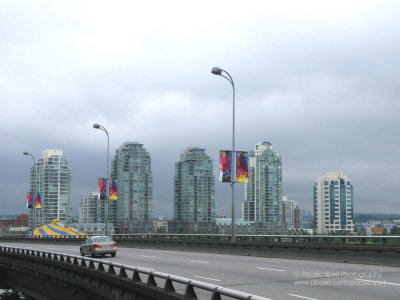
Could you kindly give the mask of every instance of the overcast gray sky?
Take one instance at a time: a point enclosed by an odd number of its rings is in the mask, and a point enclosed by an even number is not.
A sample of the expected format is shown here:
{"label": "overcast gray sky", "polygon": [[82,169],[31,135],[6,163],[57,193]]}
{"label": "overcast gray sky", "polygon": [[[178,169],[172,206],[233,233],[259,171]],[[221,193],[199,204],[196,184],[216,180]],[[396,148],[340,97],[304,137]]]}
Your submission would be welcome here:
{"label": "overcast gray sky", "polygon": [[[1,213],[26,213],[25,194],[28,190],[28,173],[32,160],[21,153],[26,150],[39,158],[43,149],[62,149],[69,158],[73,170],[72,193],[73,214],[77,215],[79,199],[96,190],[97,178],[105,175],[106,135],[92,128],[94,122],[106,127],[110,135],[110,154],[125,141],[141,142],[151,155],[153,175],[153,216],[173,216],[173,186],[174,164],[187,146],[204,147],[214,160],[214,174],[218,179],[218,150],[232,148],[232,89],[228,81],[210,73],[212,66],[219,66],[231,74],[236,84],[236,144],[238,150],[251,150],[258,141],[269,141],[282,157],[283,171],[283,194],[298,202],[301,209],[312,211],[312,189],[316,178],[330,171],[342,170],[353,181],[355,212],[400,213],[400,137],[400,84],[400,1],[390,1],[111,1],[0,1],[0,115]],[[230,216],[230,186],[216,181],[216,214]],[[242,186],[236,189],[236,210],[239,215],[244,192]]]}

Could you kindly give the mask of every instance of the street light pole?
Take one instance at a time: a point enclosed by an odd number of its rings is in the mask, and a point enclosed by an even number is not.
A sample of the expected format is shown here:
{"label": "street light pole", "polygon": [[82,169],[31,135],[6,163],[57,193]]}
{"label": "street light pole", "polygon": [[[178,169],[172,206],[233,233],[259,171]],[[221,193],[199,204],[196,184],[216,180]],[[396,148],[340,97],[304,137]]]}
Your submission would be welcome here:
{"label": "street light pole", "polygon": [[[36,189],[36,179],[37,175],[36,166],[36,160],[34,156],[28,152],[24,151],[23,154],[23,155],[27,155],[31,156],[34,162],[34,176],[32,189],[33,197],[35,197]],[[36,227],[36,222],[35,205],[35,199],[36,198],[32,199],[33,209],[33,226],[32,235],[33,233],[33,232]]]}
{"label": "street light pole", "polygon": [[[228,72],[220,68],[216,67],[214,67],[211,72],[216,75],[222,76],[223,77],[228,80],[231,84],[233,89],[233,122],[232,129],[233,127],[232,134],[232,147],[231,170],[231,177],[232,199],[232,215],[231,232],[232,230],[231,237],[231,242],[235,242],[235,210],[234,205],[235,207],[234,200],[234,185],[236,182],[236,164],[235,141],[235,87],[234,82],[232,78]],[[226,75],[228,76],[223,75],[222,73],[228,74]]]}
{"label": "street light pole", "polygon": [[106,170],[107,174],[106,179],[106,193],[105,212],[105,235],[108,235],[108,219],[109,209],[108,205],[109,185],[108,179],[109,173],[109,136],[108,132],[105,127],[102,126],[98,124],[93,124],[93,128],[98,129],[99,129],[105,132],[107,136],[107,157]]}

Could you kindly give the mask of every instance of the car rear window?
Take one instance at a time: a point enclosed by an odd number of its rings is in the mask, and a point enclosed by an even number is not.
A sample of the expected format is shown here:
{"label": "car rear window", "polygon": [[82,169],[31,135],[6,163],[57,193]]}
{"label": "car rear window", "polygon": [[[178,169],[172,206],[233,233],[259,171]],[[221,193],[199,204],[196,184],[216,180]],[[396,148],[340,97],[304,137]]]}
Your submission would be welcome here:
{"label": "car rear window", "polygon": [[113,240],[109,237],[95,237],[97,238],[93,238],[95,242],[112,242]]}

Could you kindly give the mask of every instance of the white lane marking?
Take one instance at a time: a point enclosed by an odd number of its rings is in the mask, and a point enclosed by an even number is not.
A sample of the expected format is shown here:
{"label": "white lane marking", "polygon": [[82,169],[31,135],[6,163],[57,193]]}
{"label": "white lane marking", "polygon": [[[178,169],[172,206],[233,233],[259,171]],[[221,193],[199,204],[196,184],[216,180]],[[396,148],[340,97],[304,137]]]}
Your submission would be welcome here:
{"label": "white lane marking", "polygon": [[156,270],[155,269],[144,267],[136,267],[138,268],[150,271]]}
{"label": "white lane marking", "polygon": [[220,282],[222,280],[217,279],[204,277],[198,276],[194,276],[194,277],[208,280]]}
{"label": "white lane marking", "polygon": [[307,297],[299,295],[293,294],[287,294],[290,296],[304,299],[311,300],[319,300],[319,299]]}
{"label": "white lane marking", "polygon": [[266,268],[260,267],[256,267],[257,269],[264,270],[276,271],[281,272],[286,272],[287,270],[276,269]]}
{"label": "white lane marking", "polygon": [[210,262],[201,261],[193,260],[189,260],[190,262],[199,263],[207,264]]}
{"label": "white lane marking", "polygon": [[141,255],[142,257],[151,258],[156,258],[156,256],[151,256]]}
{"label": "white lane marking", "polygon": [[381,284],[389,285],[400,286],[400,284],[392,283],[384,281],[376,281],[370,280],[360,279],[354,278],[354,280],[356,280],[361,281],[374,283]]}

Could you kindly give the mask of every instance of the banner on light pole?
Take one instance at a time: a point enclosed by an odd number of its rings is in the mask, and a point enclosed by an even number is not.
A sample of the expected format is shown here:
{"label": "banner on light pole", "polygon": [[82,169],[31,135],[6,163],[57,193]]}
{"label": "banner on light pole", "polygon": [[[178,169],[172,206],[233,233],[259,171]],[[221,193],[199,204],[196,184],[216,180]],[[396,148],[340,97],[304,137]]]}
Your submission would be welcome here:
{"label": "banner on light pole", "polygon": [[[219,176],[219,182],[232,182],[232,172],[231,168],[232,162],[232,151],[228,150],[220,150]],[[235,183],[248,183],[248,152],[240,151],[235,151],[236,155],[236,166]]]}

